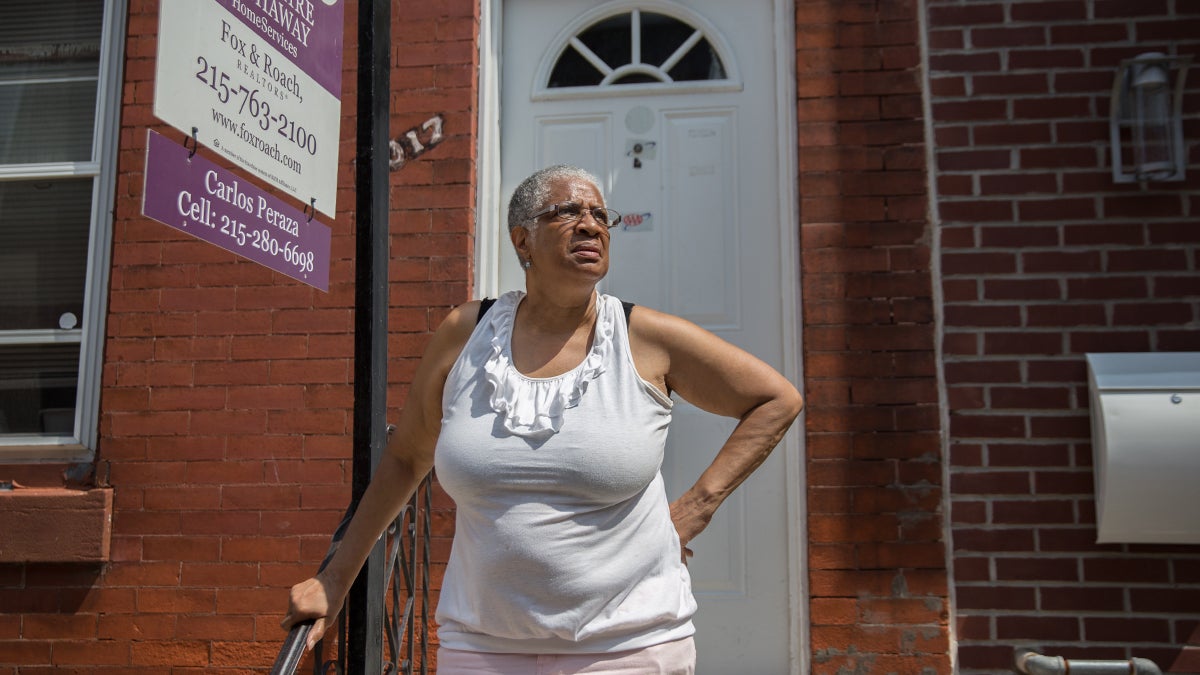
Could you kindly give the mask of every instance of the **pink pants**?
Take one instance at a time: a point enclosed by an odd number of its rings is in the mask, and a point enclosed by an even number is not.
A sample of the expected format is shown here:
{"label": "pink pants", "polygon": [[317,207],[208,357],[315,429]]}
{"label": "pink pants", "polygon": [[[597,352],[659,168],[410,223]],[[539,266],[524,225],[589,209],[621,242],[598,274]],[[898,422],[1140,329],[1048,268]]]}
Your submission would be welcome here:
{"label": "pink pants", "polygon": [[696,652],[693,638],[688,638],[636,650],[598,654],[545,655],[471,652],[440,647],[437,656],[437,674],[442,675],[572,675],[577,674],[600,675],[693,675],[695,671]]}

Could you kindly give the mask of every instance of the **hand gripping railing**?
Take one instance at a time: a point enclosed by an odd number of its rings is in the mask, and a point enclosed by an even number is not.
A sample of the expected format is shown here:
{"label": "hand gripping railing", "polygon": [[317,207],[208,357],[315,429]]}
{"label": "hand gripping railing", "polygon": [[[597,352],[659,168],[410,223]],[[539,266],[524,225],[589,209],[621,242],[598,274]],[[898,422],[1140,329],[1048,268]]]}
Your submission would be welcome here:
{"label": "hand gripping railing", "polygon": [[[271,669],[271,675],[293,675],[298,667],[304,653],[308,636],[311,631],[315,621],[310,619],[294,624],[290,630]],[[332,558],[353,516],[356,504],[352,504],[348,508],[333,535],[330,546],[324,558],[318,568],[318,572],[324,570]]]}
{"label": "hand gripping railing", "polygon": [[1162,672],[1154,662],[1143,658],[1134,658],[1127,660],[1090,660],[1066,659],[1062,657],[1041,655],[1026,649],[1017,649],[1015,655],[1015,665],[1017,672],[1023,675],[1106,675],[1162,675]]}
{"label": "hand gripping railing", "polygon": [[[382,669],[382,675],[411,675],[415,672],[427,674],[429,585],[431,516],[432,480],[427,476],[385,533],[388,542],[386,564],[388,581],[379,600],[384,606],[383,627],[387,656]],[[304,655],[304,648],[314,622],[310,620],[293,625],[286,637],[271,671],[271,675],[294,675]],[[314,647],[314,674],[321,675],[331,672],[341,675],[347,672],[345,641],[348,634],[344,612],[340,612],[337,621],[337,652],[333,659],[324,659],[324,639]],[[334,554],[353,515],[353,504],[347,511],[334,533],[329,549],[318,570],[323,570]]]}

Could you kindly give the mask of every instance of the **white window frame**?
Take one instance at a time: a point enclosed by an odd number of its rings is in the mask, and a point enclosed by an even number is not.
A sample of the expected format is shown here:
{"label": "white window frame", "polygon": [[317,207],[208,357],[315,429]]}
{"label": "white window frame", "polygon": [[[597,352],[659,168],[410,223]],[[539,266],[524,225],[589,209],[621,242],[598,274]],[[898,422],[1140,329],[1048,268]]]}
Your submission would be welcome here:
{"label": "white window frame", "polygon": [[10,165],[0,165],[0,181],[27,180],[33,178],[51,178],[92,177],[93,191],[83,310],[80,328],[70,330],[0,331],[0,344],[32,344],[79,343],[80,352],[73,436],[0,435],[0,461],[11,463],[62,461],[89,461],[94,458],[98,440],[100,391],[111,260],[112,227],[119,143],[119,130],[127,0],[105,0],[102,26],[91,161]]}

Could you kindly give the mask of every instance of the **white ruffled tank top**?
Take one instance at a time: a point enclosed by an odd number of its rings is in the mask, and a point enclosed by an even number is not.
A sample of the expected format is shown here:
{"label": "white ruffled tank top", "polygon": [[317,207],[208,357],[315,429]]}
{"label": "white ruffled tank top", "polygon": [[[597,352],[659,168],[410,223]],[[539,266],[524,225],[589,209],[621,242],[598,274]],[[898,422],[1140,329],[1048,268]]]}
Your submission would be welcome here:
{"label": "white ruffled tank top", "polygon": [[619,299],[598,294],[595,334],[588,356],[575,369],[554,378],[528,378],[512,367],[511,330],[522,292],[511,292],[501,296],[478,324],[449,374],[444,388],[442,429],[436,448],[435,467],[439,482],[456,503],[456,531],[436,614],[440,644],[458,650],[514,653],[594,653],[637,649],[691,636],[696,607],[660,471],[672,407],[671,400],[637,374],[630,351],[626,321]]}

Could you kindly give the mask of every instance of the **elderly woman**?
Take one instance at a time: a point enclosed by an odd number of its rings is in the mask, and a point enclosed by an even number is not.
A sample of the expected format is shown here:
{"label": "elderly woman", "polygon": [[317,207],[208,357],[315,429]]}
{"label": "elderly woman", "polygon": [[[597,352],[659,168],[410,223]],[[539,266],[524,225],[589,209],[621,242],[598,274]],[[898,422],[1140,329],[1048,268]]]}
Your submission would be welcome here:
{"label": "elderly woman", "polygon": [[[609,269],[609,230],[620,217],[606,206],[596,178],[575,167],[553,166],[533,174],[515,190],[507,215],[511,239],[526,274],[526,292],[508,292],[490,306],[473,301],[454,309],[435,333],[416,374],[395,435],[334,557],[322,572],[292,588],[285,628],[304,619],[316,619],[309,644],[320,638],[340,607],[371,546],[432,468],[456,505],[456,530],[437,612],[439,673],[579,673],[694,673],[693,615],[696,608],[686,567],[687,544],[704,529],[719,506],[769,454],[800,411],[803,399],[788,381],[762,361],[685,320],[597,293],[596,286]],[[741,420],[695,485],[669,503],[660,471],[674,393],[707,411]]]}

